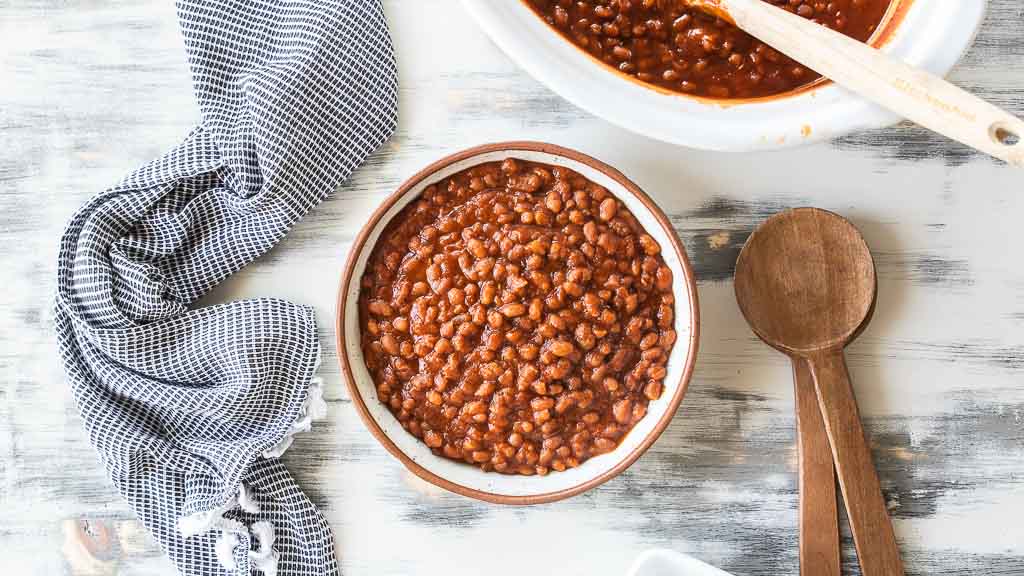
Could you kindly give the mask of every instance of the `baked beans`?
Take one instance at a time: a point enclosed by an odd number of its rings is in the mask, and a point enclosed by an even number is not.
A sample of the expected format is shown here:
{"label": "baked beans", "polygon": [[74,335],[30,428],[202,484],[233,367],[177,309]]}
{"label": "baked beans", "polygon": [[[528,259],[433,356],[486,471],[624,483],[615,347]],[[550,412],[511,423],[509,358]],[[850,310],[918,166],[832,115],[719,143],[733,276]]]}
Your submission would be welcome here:
{"label": "baked beans", "polygon": [[473,167],[432,185],[393,218],[374,247],[361,282],[359,301],[362,351],[379,398],[407,431],[423,441],[436,454],[502,473],[532,475],[565,470],[614,449],[663,392],[667,361],[675,342],[673,276],[660,253],[661,247],[620,200],[601,186],[568,169],[510,158]]}
{"label": "baked beans", "polygon": [[[604,63],[640,80],[676,92],[716,98],[744,98],[768,96],[785,92],[817,80],[820,76],[725,21],[688,7],[678,0],[526,0],[533,10],[566,38]],[[886,13],[891,0],[764,0],[863,42],[870,38]]]}

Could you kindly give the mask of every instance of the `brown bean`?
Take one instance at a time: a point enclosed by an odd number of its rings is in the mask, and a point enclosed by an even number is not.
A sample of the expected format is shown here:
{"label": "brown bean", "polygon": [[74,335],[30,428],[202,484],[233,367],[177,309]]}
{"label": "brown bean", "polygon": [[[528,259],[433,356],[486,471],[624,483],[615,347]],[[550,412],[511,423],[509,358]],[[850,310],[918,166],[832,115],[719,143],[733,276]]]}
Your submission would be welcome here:
{"label": "brown bean", "polygon": [[443,439],[441,435],[431,430],[429,430],[424,433],[424,441],[429,447],[433,448],[437,448],[441,446],[443,442]]}
{"label": "brown bean", "polygon": [[522,434],[515,432],[508,436],[508,443],[514,447],[518,447],[522,446],[524,440]]}
{"label": "brown bean", "polygon": [[493,394],[496,389],[496,384],[493,382],[487,381],[482,383],[478,389],[474,392],[474,396],[485,398],[489,398]]}
{"label": "brown bean", "polygon": [[534,298],[530,303],[528,311],[528,316],[531,320],[535,321],[539,321],[541,317],[543,310],[543,305],[542,301],[538,298]]}
{"label": "brown bean", "polygon": [[397,355],[399,352],[399,343],[393,336],[389,334],[385,334],[381,339],[381,345],[385,352],[392,355]]}
{"label": "brown bean", "polygon": [[538,397],[531,400],[530,404],[534,411],[544,410],[553,407],[555,404],[555,399],[548,397]]}
{"label": "brown bean", "polygon": [[655,346],[659,341],[659,335],[653,332],[648,333],[643,335],[642,339],[639,342],[639,347],[643,350],[647,350]]}
{"label": "brown bean", "polygon": [[662,266],[657,269],[655,285],[659,291],[667,291],[671,289],[673,277],[671,270],[666,266]]}
{"label": "brown bean", "polygon": [[607,222],[614,218],[618,210],[618,201],[610,197],[605,199],[600,203],[599,210],[599,216],[601,220]]}
{"label": "brown bean", "polygon": [[663,390],[663,386],[661,382],[657,380],[650,380],[644,388],[644,394],[646,398],[651,401],[659,399]]}
{"label": "brown bean", "polygon": [[568,356],[573,353],[574,349],[573,345],[569,342],[564,340],[556,340],[550,344],[550,349],[553,354],[560,357]]}
{"label": "brown bean", "polygon": [[640,246],[647,255],[655,255],[661,252],[660,246],[650,235],[644,234],[639,237]]}
{"label": "brown bean", "polygon": [[545,199],[545,205],[547,209],[554,213],[560,212],[562,208],[562,202],[559,194],[555,191],[550,191],[547,195]]}
{"label": "brown bean", "polygon": [[663,356],[663,350],[659,347],[653,347],[646,350],[643,350],[641,354],[641,359],[653,362],[657,360]]}
{"label": "brown bean", "polygon": [[526,308],[520,303],[516,302],[512,302],[502,306],[499,311],[505,316],[511,318],[522,316],[526,312]]}
{"label": "brown bean", "polygon": [[503,368],[498,364],[494,362],[490,362],[482,365],[480,368],[480,374],[484,379],[491,380],[497,379],[503,371]]}
{"label": "brown bean", "polygon": [[575,403],[575,397],[570,394],[567,394],[560,397],[554,407],[556,413],[560,415],[563,414],[571,408]]}
{"label": "brown bean", "polygon": [[449,289],[447,293],[447,297],[450,303],[456,305],[463,304],[465,301],[465,294],[462,289],[453,287]]}
{"label": "brown bean", "polygon": [[622,424],[629,424],[632,414],[632,401],[628,399],[623,399],[614,403],[612,408],[614,417],[616,421]]}
{"label": "brown bean", "polygon": [[472,238],[467,243],[467,249],[472,255],[478,259],[484,259],[487,255],[487,250],[484,244],[480,239]]}
{"label": "brown bean", "polygon": [[647,371],[647,377],[654,379],[662,379],[666,376],[667,372],[666,368],[663,366],[656,365],[648,368]]}
{"label": "brown bean", "polygon": [[674,315],[673,308],[665,303],[659,306],[657,314],[658,322],[658,326],[661,328],[669,328],[673,325]]}
{"label": "brown bean", "polygon": [[546,409],[534,411],[532,416],[534,424],[542,424],[550,420],[551,416],[550,411]]}
{"label": "brown bean", "polygon": [[480,302],[485,305],[490,305],[494,302],[494,298],[497,292],[497,288],[494,282],[489,281],[482,284],[480,291]]}
{"label": "brown bean", "polygon": [[632,421],[636,422],[642,419],[647,413],[648,408],[646,404],[641,403],[637,403],[633,405],[632,416]]}

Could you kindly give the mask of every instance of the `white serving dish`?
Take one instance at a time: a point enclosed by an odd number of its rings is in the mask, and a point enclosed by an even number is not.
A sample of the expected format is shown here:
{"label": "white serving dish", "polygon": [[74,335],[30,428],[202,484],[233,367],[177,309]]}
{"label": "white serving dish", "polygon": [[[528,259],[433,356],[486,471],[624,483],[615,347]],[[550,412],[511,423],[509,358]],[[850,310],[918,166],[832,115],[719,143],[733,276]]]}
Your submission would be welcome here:
{"label": "white serving dish", "polygon": [[[886,127],[900,121],[899,117],[829,82],[777,96],[748,100],[718,101],[655,90],[598,62],[550,28],[521,0],[462,0],[465,7],[496,44],[529,73],[574,104],[621,127],[655,139],[694,148],[725,151],[744,151],[784,148],[831,139],[857,130]],[[984,17],[987,0],[896,0],[887,17],[888,27],[883,23],[872,43],[907,62],[943,76],[947,74],[971,45]]]}
{"label": "white serving dish", "polygon": [[627,576],[734,576],[730,574],[690,556],[667,549],[652,549],[641,554],[628,571]]}

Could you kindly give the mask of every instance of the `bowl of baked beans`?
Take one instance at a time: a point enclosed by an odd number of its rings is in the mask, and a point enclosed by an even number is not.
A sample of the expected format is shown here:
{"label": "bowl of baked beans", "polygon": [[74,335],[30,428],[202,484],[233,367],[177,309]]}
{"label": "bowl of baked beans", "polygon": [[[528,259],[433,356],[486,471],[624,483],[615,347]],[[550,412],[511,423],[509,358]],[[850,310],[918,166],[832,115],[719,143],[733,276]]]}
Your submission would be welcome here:
{"label": "bowl of baked beans", "polygon": [[671,422],[687,389],[696,357],[699,325],[695,280],[685,250],[667,217],[641,189],[616,169],[576,151],[543,143],[513,142],[478,146],[435,162],[406,181],[376,211],[355,240],[340,282],[337,316],[338,354],[352,400],[365,424],[386,449],[419,477],[458,494],[496,503],[529,504],[554,501],[581,493],[614,477],[636,461]]}
{"label": "bowl of baked beans", "polygon": [[[828,139],[861,129],[878,128],[899,122],[899,117],[837,86],[727,22],[686,6],[680,0],[511,0],[503,2],[464,0],[465,8],[496,43],[530,74],[577,106],[625,128],[659,140],[701,149],[740,151],[789,147]],[[984,17],[987,0],[763,0],[886,51],[911,64],[941,75],[948,73],[972,43]]]}

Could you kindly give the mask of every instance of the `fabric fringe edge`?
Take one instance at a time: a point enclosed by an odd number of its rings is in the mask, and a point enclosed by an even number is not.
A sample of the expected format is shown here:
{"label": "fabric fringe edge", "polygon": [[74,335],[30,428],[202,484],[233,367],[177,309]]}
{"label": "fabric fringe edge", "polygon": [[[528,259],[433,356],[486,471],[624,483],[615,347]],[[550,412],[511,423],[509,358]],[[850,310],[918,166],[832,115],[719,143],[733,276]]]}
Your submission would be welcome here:
{"label": "fabric fringe edge", "polygon": [[[233,553],[240,542],[238,534],[247,530],[243,523],[223,517],[225,513],[237,507],[246,512],[255,514],[260,511],[258,504],[252,499],[245,484],[240,482],[238,493],[222,505],[214,509],[181,517],[177,523],[179,531],[186,538],[220,528],[221,533],[216,542],[214,552],[218,561],[225,569],[233,571],[239,569]],[[327,413],[327,406],[323,396],[323,377],[316,375],[311,378],[306,397],[299,411],[299,415],[286,434],[276,445],[262,453],[263,458],[278,458],[292,445],[296,434],[310,431],[313,422],[323,419]],[[277,576],[279,554],[273,547],[275,536],[273,525],[266,521],[257,521],[248,529],[259,544],[258,550],[249,550],[248,555],[252,568],[262,571],[267,576]],[[314,374],[320,370],[321,358],[319,353],[314,368]]]}

